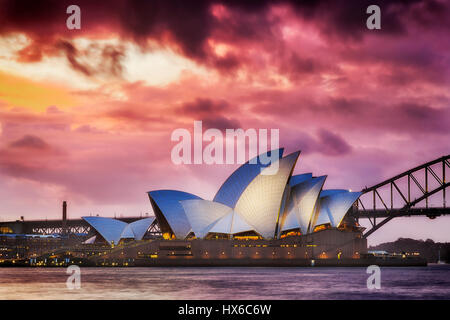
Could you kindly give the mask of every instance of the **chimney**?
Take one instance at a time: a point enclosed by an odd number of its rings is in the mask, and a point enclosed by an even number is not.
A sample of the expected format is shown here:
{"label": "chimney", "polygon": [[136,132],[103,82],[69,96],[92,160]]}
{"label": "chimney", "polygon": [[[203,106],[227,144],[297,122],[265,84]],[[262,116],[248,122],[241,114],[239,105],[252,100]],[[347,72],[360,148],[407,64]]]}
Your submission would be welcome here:
{"label": "chimney", "polygon": [[63,201],[62,216],[62,233],[65,234],[66,234],[67,220],[67,205],[66,201]]}

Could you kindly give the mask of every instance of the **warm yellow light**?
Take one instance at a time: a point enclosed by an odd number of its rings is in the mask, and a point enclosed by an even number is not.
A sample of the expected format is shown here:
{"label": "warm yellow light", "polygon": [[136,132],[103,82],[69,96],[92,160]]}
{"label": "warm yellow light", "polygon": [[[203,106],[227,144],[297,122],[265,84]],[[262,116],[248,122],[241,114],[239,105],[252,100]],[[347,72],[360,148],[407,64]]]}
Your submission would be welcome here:
{"label": "warm yellow light", "polygon": [[77,102],[67,89],[47,83],[40,83],[24,78],[10,74],[0,72],[0,95],[7,104],[11,106],[17,106],[29,108],[35,111],[45,111],[49,105],[54,105],[64,108],[76,105]]}
{"label": "warm yellow light", "polygon": [[163,233],[163,239],[168,240],[172,239],[172,237],[170,233]]}

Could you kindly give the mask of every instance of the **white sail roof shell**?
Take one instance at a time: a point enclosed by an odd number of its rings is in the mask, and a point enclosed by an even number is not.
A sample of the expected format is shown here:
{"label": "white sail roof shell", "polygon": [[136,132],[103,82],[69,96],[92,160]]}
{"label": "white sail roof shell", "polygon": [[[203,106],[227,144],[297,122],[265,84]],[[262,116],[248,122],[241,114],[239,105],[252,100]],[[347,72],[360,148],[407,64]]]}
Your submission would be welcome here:
{"label": "white sail roof shell", "polygon": [[131,228],[135,238],[135,240],[142,240],[142,239],[150,226],[154,221],[156,217],[150,217],[148,218],[140,219],[129,224]]}
{"label": "white sail roof shell", "polygon": [[180,202],[184,200],[201,199],[201,198],[195,195],[185,192],[174,190],[156,190],[148,192],[149,197],[154,201],[163,215],[177,239],[185,239],[191,230],[191,226],[185,214],[185,212]]}
{"label": "white sail roof shell", "polygon": [[[232,173],[223,184],[217,192],[213,200],[215,202],[219,202],[228,206],[234,208],[241,195],[254,178],[258,176],[264,168],[270,164],[263,164],[260,157],[261,155],[258,156],[246,162]],[[268,157],[272,156],[276,157],[277,162],[282,156],[284,148],[273,150],[267,153]]]}
{"label": "white sail roof shell", "polygon": [[208,232],[214,233],[235,234],[248,231],[253,231],[256,229],[246,222],[243,217],[241,217],[236,211],[232,211],[215,223],[213,227]]}
{"label": "white sail roof shell", "polygon": [[116,219],[103,217],[91,216],[86,217],[81,217],[92,226],[108,243],[113,244],[111,243],[117,244],[120,240],[125,238],[130,239],[141,240],[145,234],[145,233],[151,224],[155,219],[155,217],[151,217],[135,221],[132,223],[128,224],[122,221]]}
{"label": "white sail roof shell", "polygon": [[296,214],[294,210],[293,210],[289,212],[288,212],[285,218],[283,225],[281,229],[283,231],[299,228],[300,228],[298,220]]}
{"label": "white sail roof shell", "polygon": [[315,230],[313,229],[317,226],[329,223],[331,223],[331,221],[328,214],[328,209],[324,207],[322,207],[323,201],[324,198],[320,198],[318,202],[318,206],[316,210],[315,215],[312,221],[311,226],[311,232]]}
{"label": "white sail roof shell", "polygon": [[313,178],[312,175],[312,173],[303,173],[305,174],[294,175],[290,178],[289,183],[290,186],[292,187],[299,184],[304,182]]}
{"label": "white sail roof shell", "polygon": [[229,213],[233,211],[233,209],[221,203],[207,200],[197,199],[192,200],[184,200],[180,202],[184,209],[187,219],[188,219],[194,233],[197,238],[204,238],[207,234],[213,225],[220,219],[225,216]]}
{"label": "white sail roof shell", "polygon": [[338,227],[342,221],[345,215],[348,211],[354,202],[358,199],[362,192],[350,192],[346,190],[323,190],[327,192],[325,192],[320,196],[318,210],[316,211],[317,217],[313,227],[323,224],[330,223],[332,227]]}
{"label": "white sail roof shell", "polygon": [[208,232],[217,233],[231,234],[231,230],[234,212],[232,210],[228,213],[213,224],[213,225]]}
{"label": "white sail roof shell", "polygon": [[[251,224],[262,237],[269,239],[274,237],[276,226],[279,216],[282,198],[286,185],[294,167],[300,152],[294,152],[275,163],[265,169],[255,178],[251,182],[242,193],[238,200],[234,209],[247,221]],[[279,167],[275,174],[265,174],[264,171],[269,169],[272,173],[276,171],[270,167],[275,165]]]}
{"label": "white sail roof shell", "polygon": [[332,195],[339,193],[342,193],[349,192],[349,190],[343,189],[326,189],[321,191],[320,196],[321,198]]}
{"label": "white sail roof shell", "polygon": [[94,236],[93,236],[89,238],[83,242],[81,243],[86,244],[91,244],[95,243],[95,241],[97,237],[95,234]]}
{"label": "white sail roof shell", "polygon": [[83,219],[91,225],[110,245],[113,241],[116,245],[120,241],[121,235],[123,231],[127,225],[125,222],[111,218],[100,217],[94,216],[83,217]]}
{"label": "white sail roof shell", "polygon": [[130,225],[131,224],[127,224],[125,228],[123,230],[120,236],[120,239],[134,239],[135,237],[135,236]]}
{"label": "white sail roof shell", "polygon": [[303,235],[310,232],[308,228],[313,217],[318,198],[326,179],[326,176],[320,176],[322,177],[312,178],[304,181],[294,186],[291,190],[291,194],[290,201],[288,207],[288,212],[290,213],[293,211],[297,219],[299,227]]}

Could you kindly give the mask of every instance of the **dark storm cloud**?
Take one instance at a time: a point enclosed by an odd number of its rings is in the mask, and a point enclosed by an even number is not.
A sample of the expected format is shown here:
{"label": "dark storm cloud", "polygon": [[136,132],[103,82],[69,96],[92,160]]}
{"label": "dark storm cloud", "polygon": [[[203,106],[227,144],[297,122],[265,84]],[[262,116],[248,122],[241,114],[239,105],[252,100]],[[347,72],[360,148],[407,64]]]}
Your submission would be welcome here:
{"label": "dark storm cloud", "polygon": [[422,134],[443,134],[448,133],[448,123],[443,119],[450,119],[450,107],[437,108],[424,104],[410,102],[406,102],[398,104],[366,100],[341,98],[339,99],[330,99],[329,103],[313,110],[325,115],[338,117],[341,113],[346,115],[342,119],[348,123],[357,122],[361,125],[367,128],[375,128],[380,130],[410,133],[411,135]]}
{"label": "dark storm cloud", "polygon": [[[206,41],[214,31],[227,35],[230,41],[235,40],[256,41],[271,33],[270,22],[264,14],[272,5],[283,4],[290,5],[298,15],[306,19],[315,20],[323,34],[348,39],[361,39],[367,31],[364,24],[367,18],[366,9],[374,1],[281,1],[166,1],[158,0],[152,1],[132,0],[94,1],[80,0],[75,3],[81,7],[82,17],[82,30],[67,30],[65,26],[67,17],[66,8],[74,1],[62,0],[22,1],[8,0],[0,0],[0,34],[17,31],[25,33],[34,41],[19,53],[18,60],[29,62],[39,61],[44,54],[55,54],[54,45],[61,44],[60,40],[69,39],[83,35],[90,36],[107,29],[123,38],[131,39],[144,47],[148,45],[147,40],[151,39],[179,50],[183,55],[225,71],[236,68],[240,62],[237,56],[216,57],[207,46]],[[375,1],[382,9],[382,34],[402,34],[407,32],[407,23],[417,23],[426,28],[442,28],[448,25],[448,5],[439,1],[427,0],[390,1],[386,0]],[[220,22],[213,16],[211,7],[220,3],[232,11],[232,18]],[[78,63],[74,56],[76,51],[69,46],[69,42],[62,42],[71,65],[80,72],[88,74],[89,70]],[[305,71],[315,67],[308,60],[300,63],[300,68]]]}
{"label": "dark storm cloud", "polygon": [[15,141],[11,142],[9,146],[12,148],[24,148],[43,149],[47,149],[50,147],[49,146],[45,141],[38,137],[34,135],[26,135],[21,138]]}
{"label": "dark storm cloud", "polygon": [[[446,28],[449,24],[448,18],[449,10],[449,6],[444,1],[430,0],[359,0],[355,1],[341,0],[336,0],[274,1],[244,1],[234,0],[232,1],[222,1],[224,5],[240,10],[246,13],[257,13],[262,11],[275,4],[288,4],[303,18],[311,20],[315,19],[322,24],[322,32],[345,38],[361,39],[367,31],[365,23],[368,16],[366,12],[367,7],[371,5],[377,5],[381,8],[382,18],[382,29],[377,32],[385,34],[399,35],[407,32],[407,24],[412,23],[417,23],[426,28]],[[247,30],[247,36],[253,36],[248,27],[243,26],[241,30]]]}
{"label": "dark storm cloud", "polygon": [[450,109],[449,107],[440,109],[435,108],[425,105],[410,103],[404,103],[398,107],[396,112],[390,115],[390,123],[391,123],[398,128],[405,130],[420,132],[431,132],[441,134],[445,134],[449,132]]}
{"label": "dark storm cloud", "polygon": [[295,135],[292,135],[295,139],[290,138],[286,141],[282,141],[285,146],[293,150],[296,149],[300,149],[303,154],[309,154],[316,153],[331,157],[342,156],[351,153],[353,149],[345,139],[338,134],[322,128],[313,136],[304,132],[296,132]]}
{"label": "dark storm cloud", "polygon": [[318,144],[321,148],[321,152],[325,154],[334,156],[347,154],[351,152],[352,150],[351,146],[341,137],[337,134],[329,131],[325,129],[321,129],[318,133]]}
{"label": "dark storm cloud", "polygon": [[64,53],[69,63],[73,69],[87,76],[91,76],[94,74],[108,74],[116,77],[121,76],[123,69],[121,62],[125,55],[124,50],[121,46],[106,45],[102,46],[92,44],[86,49],[81,52],[77,49],[73,43],[65,40],[61,40],[57,42],[56,47]]}
{"label": "dark storm cloud", "polygon": [[[144,46],[147,39],[151,38],[161,41],[172,41],[179,46],[183,54],[190,57],[202,58],[205,54],[203,46],[204,41],[208,36],[211,28],[210,23],[212,18],[209,12],[209,3],[202,1],[191,2],[183,1],[125,1],[121,0],[109,1],[76,1],[77,5],[81,7],[82,23],[81,30],[66,30],[66,8],[74,1],[58,0],[28,1],[17,1],[1,0],[0,4],[2,9],[0,15],[1,20],[0,33],[5,33],[13,31],[21,31],[26,33],[34,40],[44,46],[46,40],[58,37],[75,37],[81,35],[95,33],[100,26],[106,27],[126,38],[131,38]],[[164,39],[168,32],[170,39]],[[35,57],[39,56],[37,52],[33,52]]]}
{"label": "dark storm cloud", "polygon": [[[209,12],[209,6],[208,2],[202,0],[193,2],[183,1],[164,1],[160,0],[152,1],[133,0],[131,1],[114,1],[111,5],[111,13],[118,21],[119,29],[123,36],[130,37],[144,46],[148,38],[155,39],[164,42],[166,41],[173,42],[179,46],[183,54],[189,57],[201,58],[205,57],[204,45],[204,40],[208,37],[211,26],[212,17]],[[168,33],[169,39],[166,39]]]}
{"label": "dark storm cloud", "polygon": [[86,75],[86,76],[90,76],[92,74],[91,70],[87,67],[79,63],[77,59],[78,52],[76,48],[70,43],[67,41],[62,41],[58,43],[58,45],[65,53],[68,60],[73,69],[78,71]]}
{"label": "dark storm cloud", "polygon": [[224,116],[217,116],[219,117],[215,117],[207,118],[202,121],[203,123],[203,129],[215,128],[220,130],[223,131],[227,129],[236,129],[241,128],[241,125],[239,121],[235,119],[231,119]]}
{"label": "dark storm cloud", "polygon": [[44,170],[52,165],[50,162],[54,164],[58,162],[65,154],[64,150],[62,150],[49,144],[42,138],[32,134],[27,134],[18,139],[14,140],[10,143],[0,149],[0,169],[3,174],[13,177],[22,178],[30,178],[39,176],[41,171]]}
{"label": "dark storm cloud", "polygon": [[328,65],[323,65],[322,62],[317,59],[309,58],[302,57],[295,53],[291,53],[288,59],[281,59],[280,65],[278,69],[280,73],[285,75],[289,78],[292,83],[298,80],[305,79],[305,77],[312,76],[324,70],[332,70],[336,67]]}
{"label": "dark storm cloud", "polygon": [[212,60],[212,65],[217,69],[220,71],[225,72],[231,72],[238,68],[241,64],[240,58],[233,54],[229,54],[224,57],[213,57]]}
{"label": "dark storm cloud", "polygon": [[194,101],[184,103],[179,109],[182,113],[200,117],[206,115],[211,114],[215,114],[224,112],[229,109],[229,105],[226,101],[222,100],[215,101],[211,99],[205,98],[198,98]]}
{"label": "dark storm cloud", "polygon": [[216,128],[220,130],[241,128],[241,125],[239,121],[231,117],[229,113],[233,110],[226,100],[215,100],[204,98],[198,98],[193,101],[187,102],[177,109],[179,112],[189,117],[193,120],[202,120],[204,129],[211,128]]}

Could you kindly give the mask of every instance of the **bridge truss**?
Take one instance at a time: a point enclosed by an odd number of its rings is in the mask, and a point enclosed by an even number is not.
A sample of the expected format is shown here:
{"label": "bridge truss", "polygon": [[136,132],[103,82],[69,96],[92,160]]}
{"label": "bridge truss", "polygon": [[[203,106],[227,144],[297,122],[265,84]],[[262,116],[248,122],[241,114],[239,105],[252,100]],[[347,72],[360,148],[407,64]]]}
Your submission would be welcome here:
{"label": "bridge truss", "polygon": [[[426,163],[404,172],[380,183],[368,188],[363,189],[361,196],[350,213],[357,221],[362,218],[367,218],[371,224],[371,228],[365,232],[363,236],[367,237],[396,217],[409,216],[426,216],[433,219],[438,216],[450,214],[450,209],[446,205],[446,189],[450,184],[446,179],[446,169],[450,167],[450,154]],[[433,199],[433,205],[430,207],[430,199]],[[436,201],[440,201],[436,208]],[[440,194],[442,198],[437,198]]]}
{"label": "bridge truss", "polygon": [[[20,234],[29,234],[52,235],[58,234],[62,235],[81,236],[87,236],[93,234],[93,231],[90,225],[83,219],[68,219],[64,224],[62,220],[34,220],[26,221],[22,220],[7,222],[0,222],[0,227],[8,227],[13,233]],[[162,236],[156,218],[146,231],[146,236],[150,237],[157,237]],[[143,218],[142,216],[138,217],[127,217],[119,218],[117,219],[127,223],[130,223]]]}

